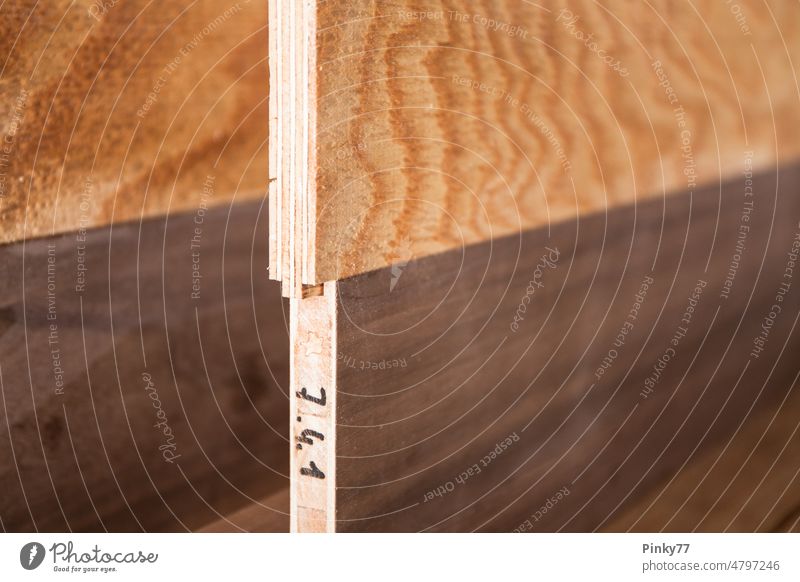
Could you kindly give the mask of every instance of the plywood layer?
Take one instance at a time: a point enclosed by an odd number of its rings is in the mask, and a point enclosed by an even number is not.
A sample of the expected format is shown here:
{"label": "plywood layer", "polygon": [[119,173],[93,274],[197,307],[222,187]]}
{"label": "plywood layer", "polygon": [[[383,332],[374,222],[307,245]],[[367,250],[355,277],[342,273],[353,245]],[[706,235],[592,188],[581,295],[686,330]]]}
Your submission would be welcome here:
{"label": "plywood layer", "polygon": [[378,0],[293,2],[274,0],[272,14],[273,116],[277,130],[272,132],[274,159],[270,169],[276,206],[272,253],[272,276],[285,282],[285,291],[296,296],[301,286],[345,277],[607,208],[669,193],[685,193],[740,173],[747,157],[756,169],[799,156],[800,148],[794,129],[800,124],[800,92],[797,75],[800,58],[800,5],[788,0],[746,1],[733,4],[708,0],[691,3],[569,0],[554,2],[418,0]]}
{"label": "plywood layer", "polygon": [[267,3],[241,0],[102,1],[98,0],[17,0],[0,4],[0,243],[183,210],[193,210],[225,201],[250,199],[264,195],[267,179]]}
{"label": "plywood layer", "polygon": [[[796,331],[800,310],[796,271],[800,242],[800,167],[741,177],[693,196],[683,194],[490,241],[324,285],[321,297],[291,300],[299,310],[328,304],[335,330],[319,325],[315,339],[293,347],[296,368],[335,368],[335,377],[292,386],[335,401],[335,425],[320,431],[336,444],[335,465],[317,441],[304,447],[302,461],[315,460],[321,476],[291,470],[295,492],[313,481],[334,498],[315,521],[337,531],[585,531],[631,527],[630,506],[642,511],[640,500],[688,467],[700,468],[704,453],[729,442],[751,421],[759,424],[797,389]],[[720,504],[749,510],[736,521],[736,530],[761,529],[775,516],[770,503],[747,504],[736,487],[722,492],[715,480]],[[795,427],[788,421],[752,463],[749,477],[772,479],[771,466],[794,448]],[[723,521],[698,519],[691,526],[704,530],[723,529]],[[778,476],[784,487],[791,484],[798,467],[792,463]],[[792,507],[797,488],[788,488],[782,507]],[[334,345],[335,358],[319,346]],[[299,436],[299,417],[291,434]]]}

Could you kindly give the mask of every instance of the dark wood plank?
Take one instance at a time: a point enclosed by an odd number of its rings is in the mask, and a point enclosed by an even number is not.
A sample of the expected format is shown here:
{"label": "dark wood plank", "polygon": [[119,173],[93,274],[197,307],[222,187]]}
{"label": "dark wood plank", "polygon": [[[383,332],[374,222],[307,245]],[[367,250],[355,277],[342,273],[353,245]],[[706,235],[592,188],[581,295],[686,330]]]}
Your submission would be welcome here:
{"label": "dark wood plank", "polygon": [[[491,241],[338,282],[336,406],[336,529],[376,531],[398,530],[583,531],[609,527],[624,510],[705,448],[729,439],[753,412],[775,406],[795,384],[799,291],[789,256],[800,232],[800,169],[791,166],[751,177],[745,160],[741,178],[690,196],[673,196]],[[762,351],[754,355],[754,343],[778,296],[783,299]],[[760,520],[771,508],[758,503],[752,509]],[[738,234],[744,232],[743,251],[737,251]],[[791,285],[786,295],[779,295],[782,282]],[[757,527],[750,519],[739,528]]]}
{"label": "dark wood plank", "polygon": [[605,527],[613,531],[687,531],[700,530],[723,531],[800,531],[800,405],[800,390],[795,382],[778,405],[751,414],[737,431],[716,446],[692,456],[676,472]]}
{"label": "dark wood plank", "polygon": [[284,533],[289,531],[289,491],[288,482],[284,488],[261,500],[250,504],[222,518],[203,527],[200,531],[208,533],[228,533],[249,532],[272,533]]}
{"label": "dark wood plank", "polygon": [[[153,531],[194,529],[287,486],[288,374],[288,322],[278,285],[267,280],[266,201],[260,201],[127,224],[91,231],[84,242],[78,233],[0,247],[0,480],[0,522],[6,531]],[[175,438],[163,432],[168,425]]]}
{"label": "dark wood plank", "polygon": [[0,242],[4,243],[184,210],[193,211],[201,201],[211,204],[258,199],[264,195],[267,181],[268,91],[267,2],[239,0],[124,0],[15,0],[0,3]]}

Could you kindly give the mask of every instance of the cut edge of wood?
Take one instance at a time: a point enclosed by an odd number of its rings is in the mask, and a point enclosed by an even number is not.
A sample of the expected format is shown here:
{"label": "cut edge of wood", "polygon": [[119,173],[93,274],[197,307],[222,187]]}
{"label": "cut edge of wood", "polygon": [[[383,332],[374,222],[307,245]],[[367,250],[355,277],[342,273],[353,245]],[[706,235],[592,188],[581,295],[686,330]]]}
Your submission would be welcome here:
{"label": "cut edge of wood", "polygon": [[282,282],[283,296],[301,298],[303,283],[316,283],[314,265],[307,259],[314,255],[315,235],[314,221],[309,219],[316,214],[315,174],[310,170],[315,167],[316,115],[316,25],[316,0],[270,0],[269,20],[270,32],[270,203],[270,278]]}
{"label": "cut edge of wood", "polygon": [[281,162],[280,149],[280,107],[281,101],[278,96],[277,88],[281,87],[281,76],[282,68],[278,66],[278,59],[281,28],[278,24],[279,0],[269,0],[268,11],[268,60],[270,87],[268,101],[269,105],[268,168],[269,239],[269,275],[272,280],[281,280],[282,274],[282,264],[280,252],[282,246],[280,226],[280,214],[282,206],[279,200],[279,195],[281,187],[281,172],[277,170]]}
{"label": "cut edge of wood", "polygon": [[290,469],[291,475],[290,498],[291,532],[335,532],[336,458],[336,416],[337,282],[326,282],[320,295],[291,300],[291,342],[290,383],[292,396],[290,405],[291,437]]}

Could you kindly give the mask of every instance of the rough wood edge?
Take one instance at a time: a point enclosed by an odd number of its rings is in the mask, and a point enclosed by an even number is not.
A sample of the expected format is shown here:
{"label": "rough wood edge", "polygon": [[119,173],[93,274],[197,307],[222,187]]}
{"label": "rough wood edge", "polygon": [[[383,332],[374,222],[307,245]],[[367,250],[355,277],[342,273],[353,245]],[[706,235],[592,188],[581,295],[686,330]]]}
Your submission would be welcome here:
{"label": "rough wood edge", "polygon": [[302,283],[315,281],[314,267],[307,257],[314,255],[315,230],[309,217],[316,216],[315,175],[310,170],[316,165],[314,144],[316,133],[316,80],[313,76],[316,66],[316,0],[270,0],[269,20],[270,24],[270,214],[271,218],[270,247],[270,278],[281,281],[284,297],[301,297]]}
{"label": "rough wood edge", "polygon": [[337,282],[324,283],[322,294],[300,299],[291,299],[291,344],[290,383],[292,396],[290,406],[291,434],[290,473],[291,477],[290,498],[291,532],[335,532],[336,416],[336,332]]}
{"label": "rough wood edge", "polygon": [[279,169],[282,162],[281,149],[281,126],[279,121],[282,117],[280,110],[281,104],[277,88],[282,86],[282,69],[279,65],[279,48],[281,41],[281,28],[278,23],[280,18],[280,3],[276,0],[269,0],[268,11],[268,25],[269,29],[268,48],[269,77],[270,81],[269,98],[268,181],[269,223],[269,271],[271,280],[282,280],[282,269],[281,250],[283,246],[281,238],[281,214],[282,204],[279,198],[282,187],[281,174]]}

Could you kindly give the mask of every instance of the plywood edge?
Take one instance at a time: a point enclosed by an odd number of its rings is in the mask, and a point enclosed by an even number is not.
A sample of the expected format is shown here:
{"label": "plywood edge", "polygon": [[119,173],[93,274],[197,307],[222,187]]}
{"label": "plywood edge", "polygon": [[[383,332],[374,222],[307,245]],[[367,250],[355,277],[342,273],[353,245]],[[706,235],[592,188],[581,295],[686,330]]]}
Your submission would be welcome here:
{"label": "plywood edge", "polygon": [[269,34],[268,38],[269,72],[270,86],[268,104],[269,102],[268,177],[269,224],[269,266],[270,278],[274,280],[281,280],[282,274],[281,248],[282,249],[280,220],[282,205],[279,197],[281,190],[281,173],[278,169],[282,161],[280,143],[281,128],[279,121],[281,100],[279,96],[279,91],[282,84],[281,73],[283,68],[278,65],[279,46],[281,41],[281,30],[278,13],[280,6],[279,0],[269,0],[268,12],[269,16],[268,22]]}
{"label": "plywood edge", "polygon": [[315,68],[316,56],[316,1],[270,0],[270,7],[270,150],[270,197],[272,222],[270,237],[270,275],[272,279],[281,281],[284,297],[301,297],[303,283],[315,281],[314,267],[307,257],[313,256],[314,236],[313,222],[308,219],[316,213],[314,175],[312,170],[315,166],[316,116],[315,112],[316,90]]}
{"label": "plywood edge", "polygon": [[336,416],[336,295],[337,283],[331,282],[323,285],[318,294],[291,300],[291,347],[290,380],[292,398],[290,406],[291,421],[290,462],[291,485],[290,498],[292,532],[331,532],[335,530]]}

